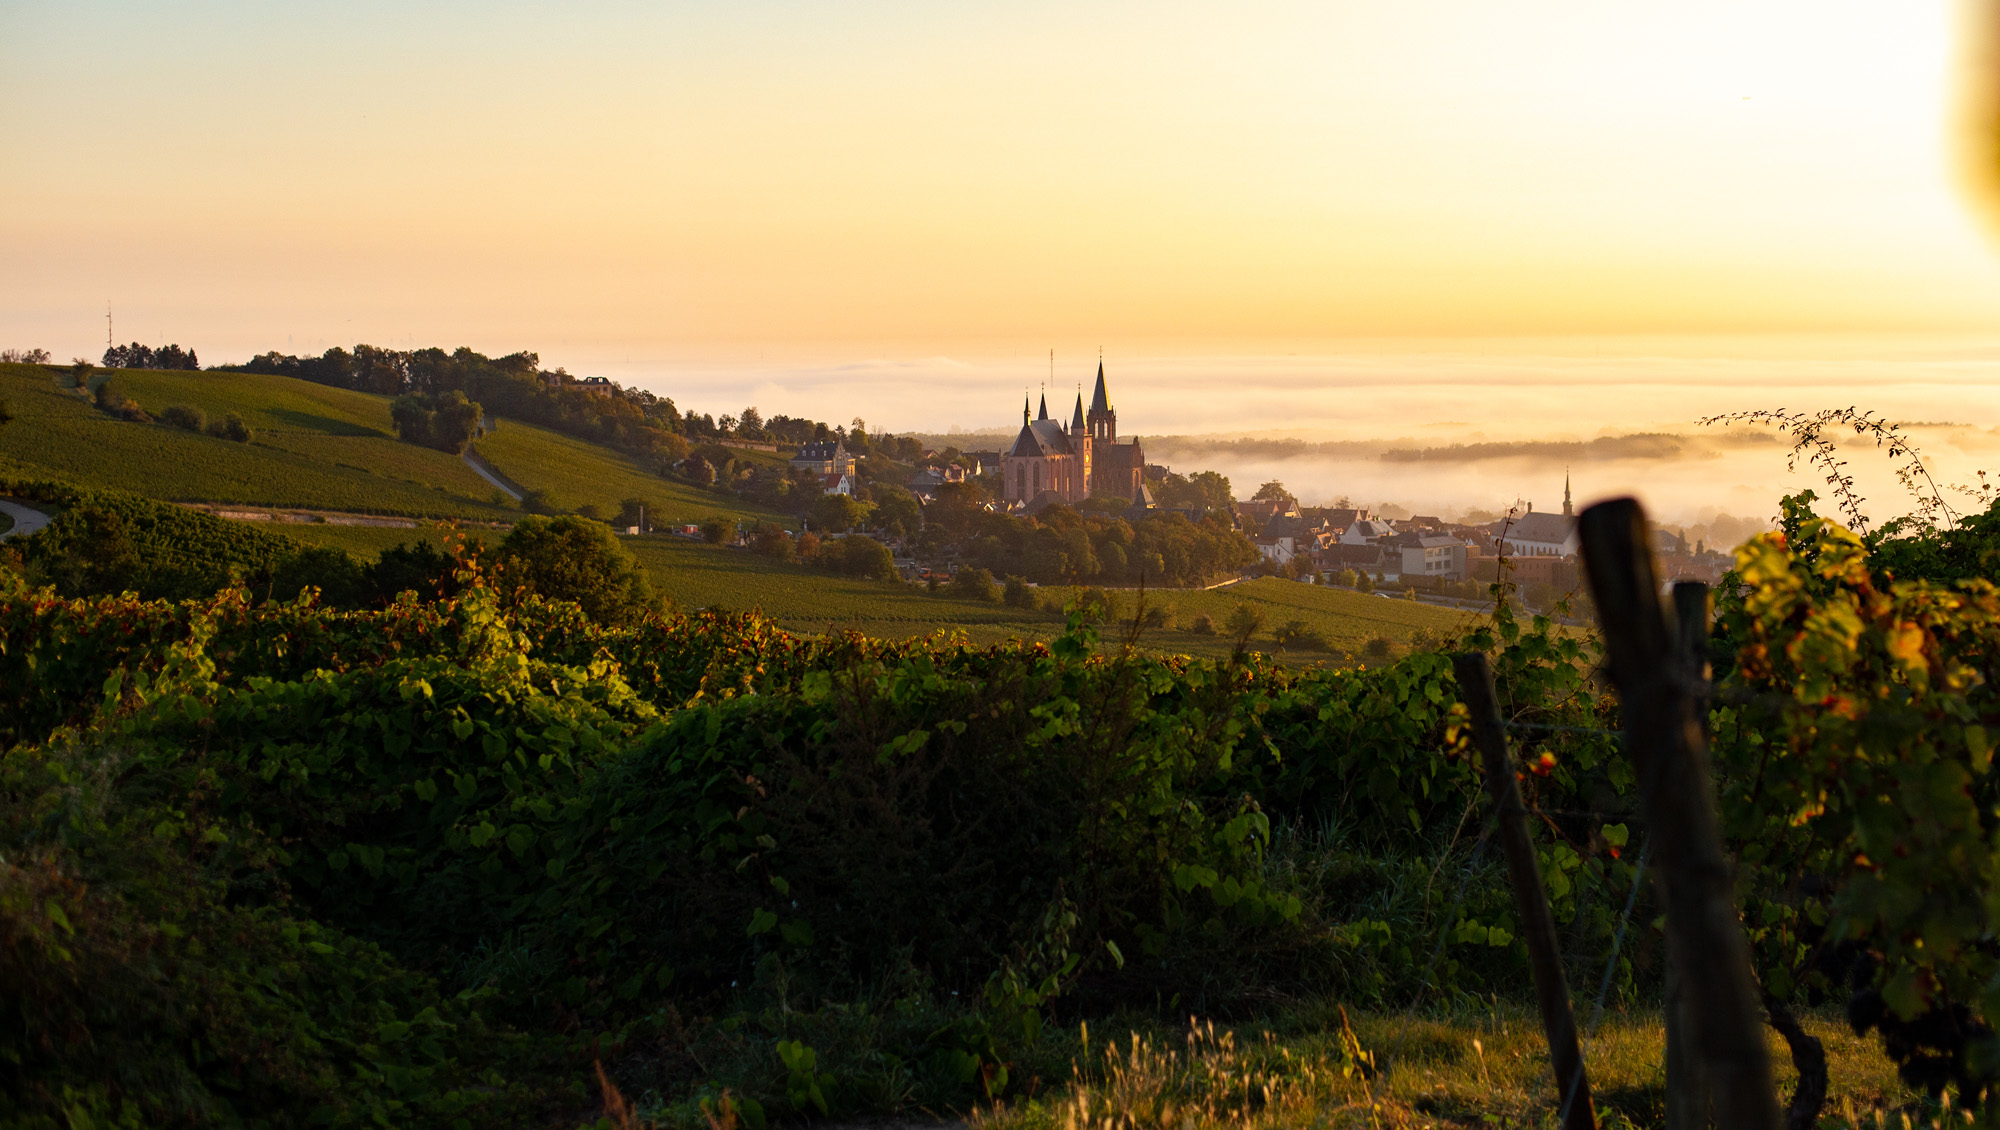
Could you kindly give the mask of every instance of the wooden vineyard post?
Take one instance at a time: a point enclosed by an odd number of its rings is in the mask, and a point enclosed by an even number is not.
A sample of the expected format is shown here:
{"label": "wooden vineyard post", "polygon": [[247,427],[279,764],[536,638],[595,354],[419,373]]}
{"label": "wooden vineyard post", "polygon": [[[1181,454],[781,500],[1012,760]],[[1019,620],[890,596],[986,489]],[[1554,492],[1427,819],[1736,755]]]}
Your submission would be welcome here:
{"label": "wooden vineyard post", "polygon": [[1646,539],[1645,513],[1628,497],[1591,506],[1581,514],[1579,529],[1587,578],[1608,651],[1610,673],[1620,692],[1626,748],[1636,772],[1652,857],[1666,895],[1668,947],[1681,974],[1679,986],[1694,1067],[1708,1091],[1710,1108],[1717,1126],[1753,1130],[1779,1130],[1780,1115],[1764,1037],[1759,992],[1737,910],[1732,871],[1722,847],[1711,792],[1708,751],[1682,657],[1666,615]]}
{"label": "wooden vineyard post", "polygon": [[1454,656],[1455,674],[1471,717],[1474,740],[1482,755],[1486,787],[1494,806],[1497,835],[1507,862],[1523,937],[1528,948],[1539,1007],[1552,1061],[1562,1130],[1596,1130],[1596,1121],[1553,917],[1549,908],[1534,847],[1527,830],[1526,816],[1500,716],[1492,675],[1484,654],[1474,653]]}
{"label": "wooden vineyard post", "polygon": [[[1708,1124],[1708,1098],[1691,1045],[1686,1009],[1684,972],[1675,947],[1670,944],[1666,952],[1663,1015],[1666,1037],[1665,1062],[1666,1091],[1665,1100],[1666,1130],[1703,1130]],[[1706,722],[1706,690],[1708,677],[1709,591],[1706,583],[1683,581],[1672,585],[1676,629],[1675,641],[1683,676],[1696,697],[1696,716]],[[1663,883],[1656,883],[1663,909],[1667,904]]]}

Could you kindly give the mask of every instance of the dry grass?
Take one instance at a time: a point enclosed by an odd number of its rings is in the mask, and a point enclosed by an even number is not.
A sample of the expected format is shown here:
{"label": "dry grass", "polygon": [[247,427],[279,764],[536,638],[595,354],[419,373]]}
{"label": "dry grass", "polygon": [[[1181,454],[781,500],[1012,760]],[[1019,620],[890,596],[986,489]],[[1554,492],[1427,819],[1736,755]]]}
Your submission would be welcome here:
{"label": "dry grass", "polygon": [[[1412,1019],[1398,1015],[1327,1015],[1316,1031],[1244,1035],[1196,1023],[1177,1040],[1132,1034],[1079,1055],[1067,1090],[979,1112],[971,1121],[980,1130],[1205,1130],[1222,1127],[1277,1128],[1551,1127],[1556,1119],[1554,1085],[1538,1021],[1530,1010],[1505,1004],[1487,1013],[1447,1019]],[[1830,1013],[1801,1018],[1827,1050],[1832,1087],[1820,1126],[1871,1129],[1969,1124],[1966,1112],[1923,1102],[1898,1082],[1892,1065],[1874,1040],[1856,1037],[1842,1020]],[[1656,1014],[1638,1012],[1608,1016],[1586,1052],[1600,1124],[1608,1128],[1660,1126],[1664,1115],[1663,1030]],[[1789,1095],[1794,1078],[1783,1043],[1773,1032],[1770,1037],[1782,1095]]]}

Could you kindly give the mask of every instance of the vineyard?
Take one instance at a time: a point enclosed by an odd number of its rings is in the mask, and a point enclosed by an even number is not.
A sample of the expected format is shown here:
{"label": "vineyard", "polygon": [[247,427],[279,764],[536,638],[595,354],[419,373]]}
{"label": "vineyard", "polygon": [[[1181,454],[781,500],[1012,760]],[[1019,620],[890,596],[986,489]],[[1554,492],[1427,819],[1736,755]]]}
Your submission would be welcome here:
{"label": "vineyard", "polygon": [[[452,456],[401,444],[388,435],[359,428],[351,419],[274,406],[263,416],[285,421],[258,432],[251,443],[238,443],[158,423],[122,419],[101,411],[78,392],[57,387],[70,373],[42,366],[0,365],[0,394],[9,401],[18,423],[0,432],[0,457],[10,475],[26,478],[57,478],[88,488],[132,491],[156,498],[397,514],[418,517],[497,517],[507,513],[491,501],[492,487]],[[260,402],[269,390],[257,389],[225,397],[209,387],[234,375],[155,373],[126,390],[149,412],[180,402],[180,390],[164,387],[186,382],[190,392],[208,390],[207,403],[242,404]]]}
{"label": "vineyard", "polygon": [[[796,526],[795,520],[732,495],[700,489],[688,483],[648,474],[636,465],[632,456],[552,431],[505,420],[498,428],[476,442],[473,448],[494,467],[527,489],[546,491],[552,506],[565,511],[589,504],[605,515],[616,514],[624,498],[648,499],[654,509],[647,515],[649,524],[660,527],[699,522],[716,515],[747,524],[760,521]],[[761,456],[766,463],[783,466],[776,456]]]}
{"label": "vineyard", "polygon": [[[1527,960],[1503,868],[1484,850],[1478,772],[1449,659],[1425,650],[1370,669],[1279,667],[1251,652],[1204,660],[1119,648],[1081,607],[1045,642],[997,644],[792,636],[755,614],[700,612],[610,624],[492,583],[466,558],[453,595],[352,613],[236,591],[192,601],[63,600],[0,572],[0,1000],[0,1053],[19,1066],[0,1113],[10,1123],[575,1125],[634,1106],[643,1120],[688,1127],[979,1108],[996,1126],[1075,1121],[1092,1094],[1138,1110],[1179,1101],[1199,1124],[1419,1116],[1448,1091],[1472,1118],[1543,1119],[1553,1100],[1525,1045]],[[1804,1012],[1834,1068],[1836,1109],[1896,1107],[1927,1091],[1978,1100],[2000,1069],[1983,986],[1992,983],[1991,693],[1982,677],[2000,640],[2000,594],[1982,580],[1939,585],[1871,573],[1871,544],[1798,510],[1784,532],[1751,543],[1716,624],[1715,760],[1763,989]],[[1642,1055],[1662,976],[1658,908],[1641,876],[1649,842],[1592,641],[1500,605],[1451,646],[1488,655],[1517,744],[1542,874],[1580,1011],[1610,1009],[1593,1056],[1606,1120],[1656,1121],[1662,1094]],[[1818,1005],[1846,1006],[1860,1036],[1839,1034]]]}

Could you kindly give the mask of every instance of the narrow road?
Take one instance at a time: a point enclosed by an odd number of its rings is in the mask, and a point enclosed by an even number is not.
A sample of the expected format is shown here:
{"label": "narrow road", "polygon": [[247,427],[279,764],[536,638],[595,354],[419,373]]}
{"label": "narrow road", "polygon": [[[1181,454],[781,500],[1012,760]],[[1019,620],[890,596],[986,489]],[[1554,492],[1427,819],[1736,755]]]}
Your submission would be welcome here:
{"label": "narrow road", "polygon": [[13,526],[5,533],[0,535],[0,540],[31,535],[46,526],[50,520],[49,515],[16,502],[0,498],[0,512],[4,512],[13,519]]}
{"label": "narrow road", "polygon": [[469,448],[460,456],[466,464],[483,478],[517,502],[521,501],[522,495],[511,487],[494,473],[487,464]]}

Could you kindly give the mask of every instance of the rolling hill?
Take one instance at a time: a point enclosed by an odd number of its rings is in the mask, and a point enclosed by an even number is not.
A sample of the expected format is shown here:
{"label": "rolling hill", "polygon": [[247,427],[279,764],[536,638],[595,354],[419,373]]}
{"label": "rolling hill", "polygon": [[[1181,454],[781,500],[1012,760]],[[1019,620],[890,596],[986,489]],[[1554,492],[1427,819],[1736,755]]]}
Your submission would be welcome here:
{"label": "rolling hill", "polygon": [[[192,405],[214,419],[235,412],[254,430],[247,445],[159,424],[124,420],[100,410],[64,367],[0,363],[0,395],[17,419],[0,432],[0,476],[53,479],[175,502],[217,504],[229,510],[323,511],[334,521],[257,524],[300,543],[340,548],[369,560],[396,543],[438,540],[442,521],[472,522],[475,536],[493,537],[522,511],[459,457],[396,440],[386,398],[271,374],[97,369],[92,387],[106,379],[155,417],[171,404]],[[1059,613],[968,600],[901,584],[840,577],[663,534],[625,538],[660,590],[685,608],[759,609],[793,631],[811,633],[854,631],[886,638],[959,630],[980,643],[1051,637],[1062,628]],[[568,512],[588,504],[609,515],[627,498],[646,498],[656,527],[713,517],[796,525],[788,515],[647,472],[624,453],[520,421],[501,419],[473,448],[495,471],[524,489],[543,491],[554,508]],[[1377,636],[1405,645],[1418,631],[1448,632],[1465,622],[1466,613],[1265,578],[1206,592],[1161,592],[1151,598],[1170,607],[1169,626],[1144,633],[1144,647],[1213,657],[1229,652],[1232,640],[1188,630],[1200,614],[1220,625],[1239,602],[1261,609],[1267,626],[1251,646],[1271,649],[1270,630],[1299,619],[1348,656]],[[402,527],[339,524],[340,511],[409,519]],[[1332,661],[1326,653],[1294,653],[1300,662]],[[743,459],[781,463],[782,457],[745,451]],[[1043,595],[1067,599],[1075,590],[1044,590]]]}
{"label": "rolling hill", "polygon": [[[17,422],[0,431],[0,465],[10,476],[60,479],[85,487],[125,490],[168,501],[377,514],[412,518],[508,522],[520,515],[520,508],[456,456],[396,440],[386,398],[274,375],[206,371],[96,370],[91,387],[108,381],[155,417],[173,403],[198,407],[213,420],[235,412],[254,430],[251,443],[241,444],[152,422],[125,421],[99,410],[65,367],[0,363],[0,399],[8,400]],[[496,469],[525,488],[545,490],[559,510],[590,504],[610,513],[627,497],[652,498],[661,509],[656,523],[720,515],[739,521],[787,521],[776,512],[647,473],[620,452],[517,421],[503,420],[476,448]]]}

